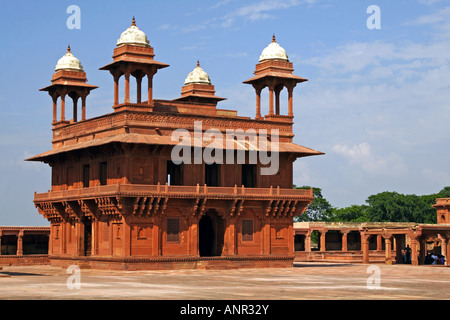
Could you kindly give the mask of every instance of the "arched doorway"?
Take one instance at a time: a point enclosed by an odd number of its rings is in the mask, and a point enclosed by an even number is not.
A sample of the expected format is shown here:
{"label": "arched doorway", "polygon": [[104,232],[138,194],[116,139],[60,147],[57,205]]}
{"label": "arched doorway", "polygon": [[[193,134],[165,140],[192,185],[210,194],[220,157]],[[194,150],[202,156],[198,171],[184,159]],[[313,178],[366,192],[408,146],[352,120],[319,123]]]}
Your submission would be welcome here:
{"label": "arched doorway", "polygon": [[200,219],[199,224],[199,253],[201,257],[217,256],[221,256],[224,243],[224,220],[214,211],[210,210]]}

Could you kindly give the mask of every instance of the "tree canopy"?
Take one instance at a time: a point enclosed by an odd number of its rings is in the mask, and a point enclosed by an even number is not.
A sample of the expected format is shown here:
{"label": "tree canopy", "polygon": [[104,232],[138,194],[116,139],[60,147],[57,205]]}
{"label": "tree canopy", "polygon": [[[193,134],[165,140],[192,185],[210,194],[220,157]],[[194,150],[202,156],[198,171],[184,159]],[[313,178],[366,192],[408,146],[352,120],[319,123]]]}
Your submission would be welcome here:
{"label": "tree canopy", "polygon": [[[321,188],[313,188],[314,199],[305,212],[295,221],[317,221],[340,222],[405,222],[428,223],[437,223],[436,211],[432,206],[436,201],[437,198],[446,198],[450,197],[450,186],[446,186],[439,193],[427,195],[406,195],[395,192],[383,192],[369,196],[364,205],[354,205],[344,208],[337,208],[332,206],[323,196]],[[309,189],[309,186],[298,187],[294,186],[297,189]]]}

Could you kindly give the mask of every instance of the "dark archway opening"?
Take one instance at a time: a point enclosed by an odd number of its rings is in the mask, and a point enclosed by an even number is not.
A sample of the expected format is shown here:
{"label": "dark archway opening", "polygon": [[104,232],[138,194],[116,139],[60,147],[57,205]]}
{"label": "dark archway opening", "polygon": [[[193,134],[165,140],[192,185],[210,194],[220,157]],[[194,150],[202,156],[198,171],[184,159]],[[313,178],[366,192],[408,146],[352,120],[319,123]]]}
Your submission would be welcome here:
{"label": "dark archway opening", "polygon": [[92,245],[92,223],[90,219],[86,218],[85,218],[83,223],[84,225],[84,254],[85,256],[89,256],[91,255]]}
{"label": "dark archway opening", "polygon": [[48,254],[48,249],[49,239],[47,235],[41,235],[35,234],[37,235],[24,235],[23,240],[23,255],[42,254]]}
{"label": "dark archway opening", "polygon": [[199,253],[201,257],[221,256],[224,243],[224,220],[214,212],[208,212],[200,219],[199,224]]}
{"label": "dark archway opening", "polygon": [[16,255],[17,253],[17,245],[18,239],[17,235],[3,235],[1,238],[1,255]]}

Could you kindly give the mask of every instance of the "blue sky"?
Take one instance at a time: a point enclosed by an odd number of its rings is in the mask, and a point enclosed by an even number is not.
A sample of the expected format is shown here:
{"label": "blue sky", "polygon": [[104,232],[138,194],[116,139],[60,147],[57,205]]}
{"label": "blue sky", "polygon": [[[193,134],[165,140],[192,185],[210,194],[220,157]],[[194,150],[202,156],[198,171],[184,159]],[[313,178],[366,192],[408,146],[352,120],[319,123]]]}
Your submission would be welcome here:
{"label": "blue sky", "polygon": [[[100,87],[92,92],[87,101],[87,118],[112,112],[113,82],[110,73],[97,69],[111,61],[116,41],[135,15],[138,27],[145,32],[155,50],[156,60],[169,64],[169,68],[159,71],[154,80],[154,98],[173,99],[179,97],[184,80],[199,58],[202,68],[209,74],[218,95],[228,99],[218,105],[222,109],[237,109],[239,115],[255,117],[255,98],[253,89],[241,82],[251,77],[261,52],[270,42],[273,33],[294,64],[295,74],[311,80],[296,87],[294,99],[295,143],[326,152],[325,156],[300,159],[295,164],[294,184],[319,186],[332,205],[338,207],[364,203],[369,195],[384,191],[395,191],[407,194],[426,194],[438,192],[450,183],[450,4],[444,0],[300,0],[268,1],[264,0],[180,1],[1,1],[0,6],[1,18],[0,87],[0,225],[48,225],[32,204],[33,192],[46,192],[50,187],[50,168],[45,164],[23,162],[25,158],[51,149],[51,98],[38,90],[48,85],[57,62],[70,43],[74,55],[81,60],[89,82]],[[381,8],[381,30],[370,30],[365,23],[370,15],[366,11],[371,4]],[[78,5],[81,11],[81,29],[68,30],[66,22],[70,15],[66,11],[70,5]],[[263,96],[263,112],[268,110],[266,92]]]}

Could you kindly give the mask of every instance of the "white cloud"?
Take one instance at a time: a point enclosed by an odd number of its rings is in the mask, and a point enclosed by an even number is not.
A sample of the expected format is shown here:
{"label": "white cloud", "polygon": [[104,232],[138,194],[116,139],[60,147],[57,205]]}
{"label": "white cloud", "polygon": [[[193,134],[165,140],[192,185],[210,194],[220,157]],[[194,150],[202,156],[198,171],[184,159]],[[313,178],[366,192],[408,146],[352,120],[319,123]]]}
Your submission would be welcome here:
{"label": "white cloud", "polygon": [[291,0],[279,1],[265,0],[246,5],[239,8],[228,14],[223,17],[224,22],[221,26],[228,27],[232,25],[236,19],[241,18],[251,21],[265,20],[274,17],[272,13],[273,11],[282,9],[286,9],[303,4],[314,4],[317,0]]}
{"label": "white cloud", "polygon": [[331,149],[336,153],[343,156],[348,159],[352,165],[356,165],[362,168],[366,172],[370,174],[401,175],[407,172],[406,167],[401,157],[395,154],[381,156],[373,154],[371,145],[365,142],[351,147],[346,145],[338,144]]}

